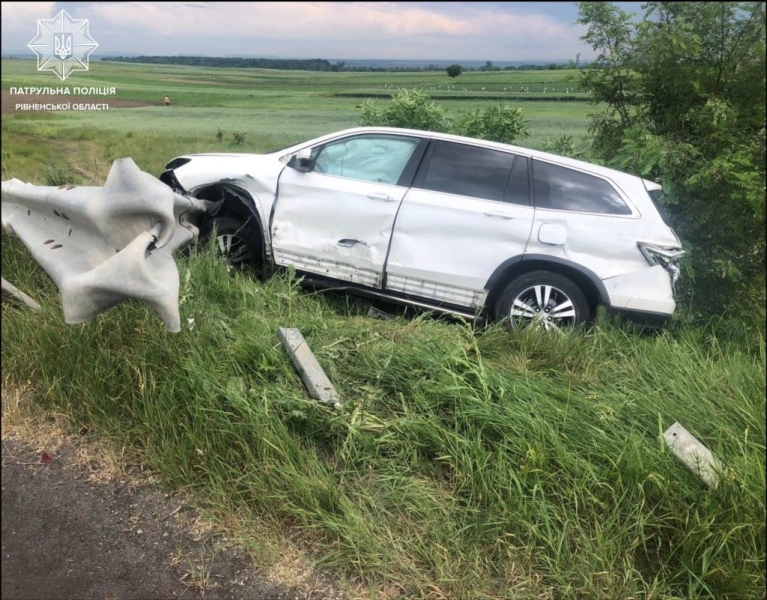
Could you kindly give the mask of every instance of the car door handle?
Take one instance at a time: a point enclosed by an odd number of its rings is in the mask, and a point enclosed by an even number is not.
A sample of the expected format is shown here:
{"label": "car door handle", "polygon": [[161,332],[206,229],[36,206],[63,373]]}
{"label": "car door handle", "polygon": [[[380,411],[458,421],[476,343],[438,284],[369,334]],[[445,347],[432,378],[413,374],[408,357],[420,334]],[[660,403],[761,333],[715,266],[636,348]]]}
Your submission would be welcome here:
{"label": "car door handle", "polygon": [[338,240],[337,245],[343,247],[352,247],[356,245],[362,245],[366,246],[367,245],[364,241],[353,239],[345,239]]}
{"label": "car door handle", "polygon": [[514,216],[508,214],[503,212],[485,212],[484,215],[491,218],[499,218],[503,219],[508,220],[514,219]]}
{"label": "car door handle", "polygon": [[394,202],[396,199],[384,193],[373,193],[367,195],[367,198],[377,200],[388,202]]}

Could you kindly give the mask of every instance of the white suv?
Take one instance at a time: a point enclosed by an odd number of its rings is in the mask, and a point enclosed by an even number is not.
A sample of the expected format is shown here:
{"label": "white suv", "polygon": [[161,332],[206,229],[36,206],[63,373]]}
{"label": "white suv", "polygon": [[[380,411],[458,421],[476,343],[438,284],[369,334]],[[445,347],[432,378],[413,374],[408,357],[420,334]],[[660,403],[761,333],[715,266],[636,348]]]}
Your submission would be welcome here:
{"label": "white suv", "polygon": [[612,169],[525,148],[439,133],[392,128],[365,127],[345,130],[267,154],[196,154],[170,160],[160,179],[180,193],[217,202],[200,231],[203,239],[216,232],[219,247],[229,260],[259,266],[292,266],[312,285],[329,286],[470,317],[487,316],[517,325],[528,322],[548,328],[589,322],[599,304],[649,325],[662,325],[675,312],[674,285],[683,251],[675,234],[664,222],[650,197],[661,189],[657,184]]}

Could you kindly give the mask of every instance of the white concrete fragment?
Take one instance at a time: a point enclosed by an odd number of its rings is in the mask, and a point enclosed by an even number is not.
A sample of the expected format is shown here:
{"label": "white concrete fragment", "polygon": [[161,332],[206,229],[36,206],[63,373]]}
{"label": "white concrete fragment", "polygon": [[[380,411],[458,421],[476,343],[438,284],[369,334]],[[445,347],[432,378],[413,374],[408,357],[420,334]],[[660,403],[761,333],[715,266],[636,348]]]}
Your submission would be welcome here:
{"label": "white concrete fragment", "polygon": [[42,312],[42,309],[39,303],[29,296],[18,289],[3,278],[2,279],[2,297],[3,299],[7,298],[11,300],[24,305],[36,312]]}
{"label": "white concrete fragment", "polygon": [[332,384],[319,364],[299,330],[294,328],[278,328],[278,335],[279,339],[290,355],[292,361],[309,391],[310,396],[321,402],[340,408],[341,400]]}
{"label": "white concrete fragment", "polygon": [[716,488],[719,482],[719,475],[722,471],[722,466],[713,456],[711,452],[679,423],[676,422],[664,432],[664,438],[666,443],[678,458],[709,487]]}
{"label": "white concrete fragment", "polygon": [[18,236],[38,262],[52,278],[61,292],[65,321],[69,323],[81,323],[129,298],[145,300],[154,308],[170,331],[181,331],[178,305],[179,275],[172,254],[178,248],[194,239],[198,232],[185,218],[190,214],[203,212],[209,203],[177,194],[153,176],[140,170],[130,158],[115,160],[104,187],[78,186],[36,186],[14,179],[2,182],[2,225],[5,230]]}

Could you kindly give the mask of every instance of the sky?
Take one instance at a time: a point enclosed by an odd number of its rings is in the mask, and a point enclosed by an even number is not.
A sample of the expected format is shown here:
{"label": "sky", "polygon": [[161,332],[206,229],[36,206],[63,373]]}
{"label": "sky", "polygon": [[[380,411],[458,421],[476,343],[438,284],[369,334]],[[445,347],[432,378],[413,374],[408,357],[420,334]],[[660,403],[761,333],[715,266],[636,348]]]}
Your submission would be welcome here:
{"label": "sky", "polygon": [[[89,19],[89,34],[100,44],[91,58],[98,58],[99,54],[120,52],[156,55],[248,55],[305,58],[347,59],[477,60],[506,61],[574,59],[579,52],[583,60],[594,58],[594,51],[579,39],[586,30],[575,23],[578,13],[575,3],[541,2],[360,2],[353,3],[311,2],[296,3],[261,2],[188,2],[1,2],[2,53],[23,51],[36,33],[37,19],[51,19],[63,8],[74,19]],[[617,2],[626,12],[641,13],[641,3]]]}

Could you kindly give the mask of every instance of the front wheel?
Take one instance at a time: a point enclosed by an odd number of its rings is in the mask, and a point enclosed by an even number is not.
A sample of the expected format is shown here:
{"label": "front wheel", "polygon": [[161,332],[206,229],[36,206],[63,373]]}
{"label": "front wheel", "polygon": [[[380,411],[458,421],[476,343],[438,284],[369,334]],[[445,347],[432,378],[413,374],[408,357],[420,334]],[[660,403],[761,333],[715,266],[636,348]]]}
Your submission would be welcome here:
{"label": "front wheel", "polygon": [[217,252],[232,266],[241,267],[257,268],[262,265],[261,235],[259,231],[249,223],[244,223],[237,219],[230,217],[212,218],[204,223],[200,230],[200,243],[205,244],[214,234]]}
{"label": "front wheel", "polygon": [[495,306],[494,315],[496,320],[506,322],[511,329],[529,325],[546,330],[577,326],[591,321],[592,313],[588,302],[581,288],[567,277],[550,271],[540,270],[523,274],[511,281],[501,294]]}

